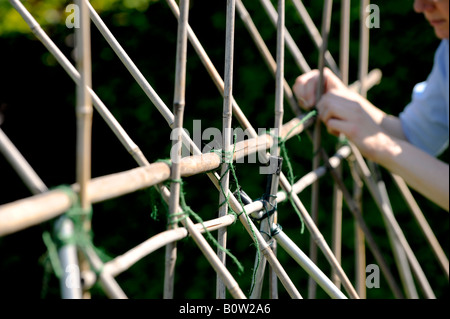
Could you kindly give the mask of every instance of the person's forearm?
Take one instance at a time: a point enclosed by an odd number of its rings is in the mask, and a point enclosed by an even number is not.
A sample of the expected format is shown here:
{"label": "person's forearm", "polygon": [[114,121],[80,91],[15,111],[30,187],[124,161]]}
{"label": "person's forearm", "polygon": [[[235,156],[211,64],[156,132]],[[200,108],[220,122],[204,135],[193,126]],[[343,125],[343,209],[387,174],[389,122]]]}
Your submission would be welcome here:
{"label": "person's forearm", "polygon": [[406,141],[390,137],[386,137],[384,147],[381,148],[376,156],[375,161],[392,172],[400,176],[414,189],[447,211],[449,211],[449,165],[418,149]]}

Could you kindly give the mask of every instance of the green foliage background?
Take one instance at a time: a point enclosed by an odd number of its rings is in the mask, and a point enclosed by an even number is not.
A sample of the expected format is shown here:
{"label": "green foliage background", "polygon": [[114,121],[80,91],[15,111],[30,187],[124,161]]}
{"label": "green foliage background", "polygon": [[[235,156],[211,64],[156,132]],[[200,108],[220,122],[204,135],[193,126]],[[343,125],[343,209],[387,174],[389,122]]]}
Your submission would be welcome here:
{"label": "green foliage background", "polygon": [[[0,0],[0,123],[2,128],[49,187],[74,183],[75,177],[75,85],[32,33],[6,0]],[[383,73],[383,82],[368,93],[372,103],[397,116],[408,102],[415,83],[425,80],[432,66],[434,52],[439,43],[423,16],[414,13],[410,0],[388,1],[371,1],[380,6],[381,28],[371,30],[370,69],[379,68]],[[176,21],[164,0],[93,0],[92,4],[164,102],[171,108],[175,67]],[[157,111],[92,24],[93,88],[151,162],[170,157],[170,130]],[[0,293],[3,298],[59,298],[59,282],[48,270],[46,248],[42,240],[42,232],[52,228],[52,221],[0,238]],[[94,205],[93,226],[95,244],[111,256],[119,255],[148,238],[164,230],[166,226],[164,209],[157,200],[152,202],[149,190],[143,190],[119,198]],[[235,44],[234,97],[255,128],[270,128],[273,124],[273,114],[275,83],[237,14]],[[194,51],[189,46],[185,126],[191,132],[193,120],[201,119],[202,128],[221,127],[222,99]],[[215,298],[215,274],[191,239],[179,241],[175,292],[175,298]],[[223,74],[226,1],[191,0],[190,24],[219,72]],[[397,218],[438,297],[448,296],[448,282],[404,202],[386,172],[382,170]],[[134,168],[136,164],[96,113],[93,124],[92,176],[97,177]],[[162,298],[164,249],[159,249],[116,278],[129,298]],[[73,30],[65,26],[67,0],[33,1],[23,2],[62,51],[73,61]],[[238,222],[229,228],[229,248],[245,266],[245,272],[239,276],[236,266],[229,261],[229,268],[246,293],[250,288],[255,248],[242,226]],[[186,199],[189,205],[206,221],[217,214],[218,196],[205,175],[185,178]],[[383,222],[375,204],[365,188],[363,206],[366,219],[394,273],[398,277]],[[318,52],[310,39],[291,2],[287,1],[286,25],[311,66],[317,66]],[[0,205],[30,196],[29,192],[4,158],[0,156]],[[449,248],[448,233],[448,214],[416,193],[423,211],[446,252]],[[287,145],[297,179],[311,170],[312,147],[307,137],[302,135],[300,142],[294,138]],[[300,221],[288,203],[279,205],[279,221],[288,235],[307,253],[309,245],[308,231],[300,235]],[[252,198],[259,198],[265,190],[265,176],[258,175],[259,165],[237,164],[238,181]],[[276,32],[257,0],[244,0],[247,9],[275,57]],[[350,213],[344,205],[343,246],[343,267],[353,282],[354,278],[354,224]],[[319,226],[326,240],[330,243],[332,188],[331,175],[321,179],[321,200]],[[359,1],[352,1],[351,28],[351,81],[356,80],[359,43]],[[303,295],[307,295],[307,275],[285,252],[279,249],[279,259]],[[340,1],[335,1],[329,49],[337,61],[339,56],[339,23]],[[304,0],[316,25],[320,26],[323,1]],[[368,298],[394,298],[382,276],[380,289],[367,290]],[[291,85],[300,73],[287,50],[286,57],[286,79]],[[329,154],[333,153],[337,141],[323,131],[323,143]],[[325,258],[319,253],[319,265],[327,274],[330,270]],[[308,189],[300,194],[300,199],[309,207],[310,193]],[[106,298],[96,285],[92,291],[93,298]],[[151,216],[154,204],[159,206],[159,217],[155,221]],[[353,187],[346,166],[344,172],[348,186]],[[285,122],[293,116],[286,103]],[[376,262],[367,249],[367,264]],[[318,298],[328,298],[319,287]],[[448,151],[440,157],[448,163]],[[280,298],[289,297],[281,288]]]}

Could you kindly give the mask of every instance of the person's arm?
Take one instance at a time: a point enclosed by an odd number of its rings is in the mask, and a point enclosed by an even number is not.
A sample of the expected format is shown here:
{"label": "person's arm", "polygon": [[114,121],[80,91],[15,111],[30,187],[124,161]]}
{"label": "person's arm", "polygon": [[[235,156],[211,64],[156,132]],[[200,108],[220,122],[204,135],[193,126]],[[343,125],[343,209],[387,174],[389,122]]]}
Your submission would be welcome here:
{"label": "person's arm", "polygon": [[448,211],[449,175],[448,164],[442,162],[407,142],[403,133],[399,119],[388,115],[374,106],[364,98],[346,88],[332,72],[328,70],[325,74],[325,93],[316,104],[314,94],[317,81],[317,71],[298,78],[294,87],[294,92],[301,102],[302,106],[308,108],[315,104],[319,113],[319,117],[324,123],[330,133],[335,135],[344,134],[361,152],[367,158],[383,166],[392,172],[403,177],[408,184],[417,191]]}
{"label": "person's arm", "polygon": [[381,133],[378,137],[379,141],[378,145],[382,145],[374,154],[373,160],[381,165],[393,173],[402,177],[408,185],[447,211],[449,211],[449,165],[419,149],[406,141],[394,138]]}

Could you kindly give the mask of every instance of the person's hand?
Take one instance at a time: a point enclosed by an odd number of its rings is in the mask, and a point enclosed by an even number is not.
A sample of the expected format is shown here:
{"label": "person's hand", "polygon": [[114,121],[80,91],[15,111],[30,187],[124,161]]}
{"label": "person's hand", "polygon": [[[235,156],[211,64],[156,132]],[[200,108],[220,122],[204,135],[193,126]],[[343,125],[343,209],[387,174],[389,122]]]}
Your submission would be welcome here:
{"label": "person's hand", "polygon": [[318,83],[319,75],[318,71],[312,71],[297,78],[294,88],[294,92],[302,107],[308,109],[315,105],[317,109],[319,118],[326,126],[329,133],[337,136],[341,134],[345,136],[359,148],[363,155],[370,159],[375,160],[379,151],[388,143],[392,140],[385,133],[380,124],[383,118],[384,113],[378,109],[363,97],[347,88],[329,69],[324,69],[324,93],[316,104],[316,92]]}
{"label": "person's hand", "polygon": [[[298,101],[299,105],[303,108],[307,110],[311,109],[312,107],[316,105],[316,97],[318,88],[319,76],[319,70],[314,70],[298,77],[293,87],[293,91]],[[328,68],[324,68],[324,72],[323,76],[324,82],[324,93],[325,93],[333,89],[346,89],[346,87],[340,79]]]}

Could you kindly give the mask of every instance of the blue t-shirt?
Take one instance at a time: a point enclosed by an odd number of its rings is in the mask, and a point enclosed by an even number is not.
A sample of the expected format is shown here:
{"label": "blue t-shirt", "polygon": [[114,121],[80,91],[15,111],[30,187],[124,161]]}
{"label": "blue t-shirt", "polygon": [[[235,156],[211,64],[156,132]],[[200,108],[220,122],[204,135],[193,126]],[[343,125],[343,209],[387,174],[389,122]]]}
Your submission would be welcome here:
{"label": "blue t-shirt", "polygon": [[399,116],[404,134],[408,140],[412,144],[433,156],[438,156],[448,147],[449,141],[449,42],[448,39],[442,41],[435,55],[433,69],[425,82],[417,84],[414,88],[411,101]]}

